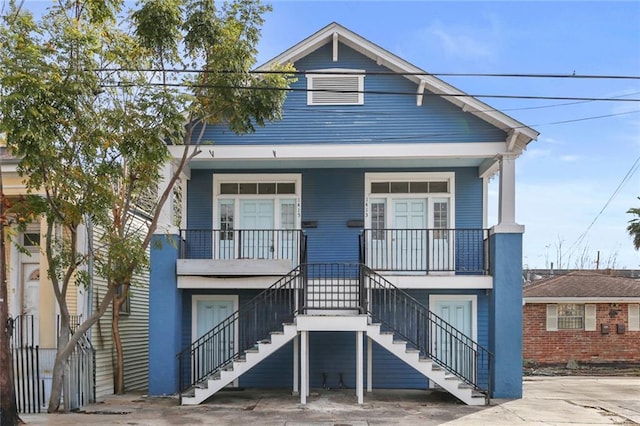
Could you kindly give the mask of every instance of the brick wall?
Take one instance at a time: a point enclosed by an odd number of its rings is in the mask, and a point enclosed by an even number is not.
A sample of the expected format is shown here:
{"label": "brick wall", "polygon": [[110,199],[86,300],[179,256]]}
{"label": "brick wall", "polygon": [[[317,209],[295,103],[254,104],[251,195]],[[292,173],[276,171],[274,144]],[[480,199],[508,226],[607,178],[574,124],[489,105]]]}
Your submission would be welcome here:
{"label": "brick wall", "polygon": [[[619,303],[616,309],[618,315],[611,317],[610,312],[612,308],[609,303],[597,304],[596,320],[597,326],[596,331],[570,330],[546,331],[546,304],[526,304],[523,308],[523,359],[527,362],[535,362],[541,364],[565,364],[570,360],[574,360],[580,363],[640,362],[640,331],[628,331],[628,308],[626,304]],[[603,335],[601,331],[601,324],[609,324],[609,334]],[[618,334],[616,328],[618,324],[624,324],[625,330],[624,334]]]}

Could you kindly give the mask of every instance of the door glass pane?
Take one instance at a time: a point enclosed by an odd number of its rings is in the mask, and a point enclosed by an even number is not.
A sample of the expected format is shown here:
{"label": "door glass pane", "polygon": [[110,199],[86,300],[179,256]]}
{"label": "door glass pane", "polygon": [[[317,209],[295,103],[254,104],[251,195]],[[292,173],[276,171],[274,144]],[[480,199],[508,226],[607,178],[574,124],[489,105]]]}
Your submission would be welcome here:
{"label": "door glass pane", "polygon": [[276,184],[274,183],[258,183],[258,193],[261,194],[275,194],[276,192]]}
{"label": "door glass pane", "polygon": [[281,227],[283,229],[295,229],[295,200],[282,200],[280,205]]}
{"label": "door glass pane", "polygon": [[280,205],[280,225],[281,229],[277,232],[277,248],[278,258],[283,259],[291,259],[296,262],[297,258],[298,248],[298,233],[294,230],[296,227],[296,200],[281,200]]}
{"label": "door glass pane", "polygon": [[295,194],[295,183],[291,182],[293,183],[277,183],[277,193],[280,194]]}
{"label": "door glass pane", "polygon": [[234,204],[233,200],[220,200],[220,240],[233,240],[234,218]]}
{"label": "door glass pane", "polygon": [[443,199],[441,200],[435,200],[433,206],[433,225],[435,229],[446,229],[449,227],[448,212],[448,200]]}
{"label": "door glass pane", "polygon": [[375,200],[371,202],[371,218],[372,238],[375,240],[383,240],[385,237],[384,230],[386,226],[385,207],[384,201]]}
{"label": "door glass pane", "polygon": [[408,193],[409,191],[409,182],[391,182],[391,193]]}
{"label": "door glass pane", "polygon": [[240,190],[240,194],[256,194],[257,192],[257,183],[241,183],[239,184]]}
{"label": "door glass pane", "polygon": [[218,238],[218,253],[213,257],[219,259],[229,259],[233,258],[235,253],[234,244],[234,200],[220,200],[219,207],[219,224],[220,230]]}

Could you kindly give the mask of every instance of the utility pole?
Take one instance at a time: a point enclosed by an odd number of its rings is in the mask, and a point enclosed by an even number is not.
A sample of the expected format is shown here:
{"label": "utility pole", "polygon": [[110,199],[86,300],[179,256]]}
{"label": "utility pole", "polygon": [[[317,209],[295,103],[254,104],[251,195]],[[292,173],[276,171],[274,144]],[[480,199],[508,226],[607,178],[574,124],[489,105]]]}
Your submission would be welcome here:
{"label": "utility pole", "polygon": [[[3,180],[1,166],[0,164],[0,425],[13,426],[22,423],[18,415],[13,377],[12,356],[9,343],[13,327],[9,317],[8,306],[8,295],[6,267],[5,229],[7,222],[5,209],[6,207],[6,201],[3,189]],[[4,153],[0,150],[0,160]]]}
{"label": "utility pole", "polygon": [[600,251],[597,251],[597,258],[595,262],[596,266],[596,271],[600,270],[599,269],[600,259]]}

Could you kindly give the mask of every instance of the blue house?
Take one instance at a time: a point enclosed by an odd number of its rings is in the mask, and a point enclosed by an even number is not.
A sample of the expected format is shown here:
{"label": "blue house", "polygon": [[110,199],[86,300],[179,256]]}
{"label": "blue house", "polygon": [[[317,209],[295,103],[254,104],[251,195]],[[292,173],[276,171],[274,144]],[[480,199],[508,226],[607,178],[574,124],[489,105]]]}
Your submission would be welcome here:
{"label": "blue house", "polygon": [[[237,135],[223,127],[209,128],[205,138],[211,142],[193,159],[166,210],[151,253],[149,393],[153,395],[180,393],[182,404],[197,404],[228,386],[291,388],[305,404],[311,388],[353,388],[360,404],[373,388],[442,388],[468,404],[486,404],[490,397],[519,398],[522,392],[522,226],[515,222],[515,160],[539,133],[409,63],[334,22],[260,67],[292,62],[300,73],[284,104],[284,118],[247,135]],[[487,225],[488,179],[499,174],[499,222],[493,226]]]}

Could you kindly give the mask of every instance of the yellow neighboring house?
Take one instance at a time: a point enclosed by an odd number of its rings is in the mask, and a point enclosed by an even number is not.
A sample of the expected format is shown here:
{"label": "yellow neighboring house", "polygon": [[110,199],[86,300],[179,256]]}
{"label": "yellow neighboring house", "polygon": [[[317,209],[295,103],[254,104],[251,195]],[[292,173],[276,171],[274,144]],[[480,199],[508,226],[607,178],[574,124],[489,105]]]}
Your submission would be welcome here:
{"label": "yellow neighboring house", "polygon": [[[50,381],[56,349],[59,324],[59,311],[51,283],[47,276],[47,260],[39,244],[44,243],[45,220],[28,224],[26,232],[10,232],[11,236],[7,236],[8,292],[9,314],[15,321],[14,344],[37,346],[39,358],[39,381],[43,386],[44,398],[39,404],[46,405],[51,385]],[[136,285],[132,286],[128,301],[124,305],[120,315],[120,329],[124,350],[125,362],[125,390],[146,391],[148,386],[148,296],[149,275],[148,271],[135,279]],[[113,393],[115,355],[111,327],[112,311],[110,307],[103,317],[89,330],[86,337],[95,351],[95,373],[91,372],[91,387],[95,389],[95,399]],[[95,275],[90,261],[87,270],[91,278],[91,284],[88,288],[72,287],[67,294],[67,304],[71,316],[71,327],[87,318],[106,292],[106,282],[100,277]],[[0,163],[4,193],[10,199],[24,195],[26,191],[24,182],[17,172],[18,160],[0,146]],[[101,230],[88,224],[82,228],[78,239],[79,251],[86,253],[90,251]],[[14,242],[20,243],[29,254],[19,251]],[[31,374],[30,369],[21,368],[20,375]],[[32,380],[25,376],[15,380]],[[139,217],[140,224],[144,224],[144,217]],[[33,405],[31,400],[22,404]]]}

